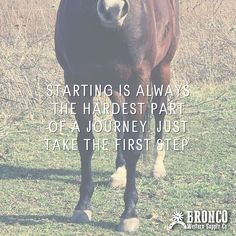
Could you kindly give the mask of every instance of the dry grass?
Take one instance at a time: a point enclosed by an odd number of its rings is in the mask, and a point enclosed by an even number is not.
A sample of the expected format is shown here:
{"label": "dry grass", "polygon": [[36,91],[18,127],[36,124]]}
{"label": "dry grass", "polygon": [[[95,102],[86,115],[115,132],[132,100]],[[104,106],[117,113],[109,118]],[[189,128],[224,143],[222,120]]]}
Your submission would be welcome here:
{"label": "dry grass", "polygon": [[[38,107],[47,107],[47,101],[45,98],[45,86],[48,82],[53,83],[63,83],[61,71],[55,59],[54,51],[53,38],[54,27],[56,10],[59,2],[58,0],[43,1],[35,0],[3,0],[0,4],[0,79],[0,99],[1,107],[28,108],[36,105]],[[178,53],[173,64],[173,81],[203,82],[208,83],[230,80],[234,79],[236,72],[235,68],[236,28],[235,30],[236,20],[234,16],[236,5],[235,0],[229,0],[225,1],[219,0],[214,1],[208,0],[193,0],[191,1],[181,0],[181,12],[182,38]]]}
{"label": "dry grass", "polygon": [[0,65],[0,100],[3,106],[16,105],[19,107],[29,108],[33,105],[41,106],[45,106],[45,87],[48,82],[54,83],[62,81],[61,71],[55,60],[53,36],[54,36],[54,28],[57,4],[58,1],[37,1],[6,1],[1,1],[0,6],[0,59],[2,63]]}
{"label": "dry grass", "polygon": [[236,75],[235,53],[236,43],[236,20],[235,16],[236,4],[235,0],[229,0],[225,1],[221,0],[217,0],[213,1],[209,0],[193,0],[191,1],[181,0],[181,23],[182,33],[181,42],[178,53],[174,63],[175,68],[174,70],[176,79],[187,80],[193,82],[200,81],[205,83],[216,82],[223,82],[229,80],[234,79]]}

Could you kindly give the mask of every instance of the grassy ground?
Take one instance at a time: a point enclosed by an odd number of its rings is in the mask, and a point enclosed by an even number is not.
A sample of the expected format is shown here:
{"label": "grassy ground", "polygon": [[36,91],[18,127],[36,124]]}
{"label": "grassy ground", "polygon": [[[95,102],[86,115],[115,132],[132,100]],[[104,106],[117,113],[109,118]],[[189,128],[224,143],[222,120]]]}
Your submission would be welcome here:
{"label": "grassy ground", "polygon": [[[236,149],[236,84],[232,82],[224,85],[192,86],[190,98],[185,98],[186,106],[185,114],[180,118],[189,121],[188,132],[184,135],[190,138],[190,144],[184,152],[169,151],[165,161],[168,175],[165,179],[157,181],[150,177],[151,163],[140,161],[138,168],[138,177],[137,181],[139,196],[139,201],[137,207],[141,222],[140,230],[134,235],[236,235],[236,167],[235,163]],[[34,113],[35,117],[29,119],[29,114],[23,114],[12,120],[5,120],[1,115],[0,140],[0,187],[1,191],[0,198],[0,235],[123,235],[114,231],[123,210],[123,190],[114,190],[109,187],[108,180],[114,169],[115,152],[112,147],[109,152],[103,151],[95,153],[93,162],[94,178],[96,189],[92,199],[93,219],[92,223],[88,225],[78,225],[70,223],[70,217],[79,197],[79,183],[80,167],[79,156],[76,152],[56,151],[45,151],[44,138],[73,138],[73,134],[65,133],[48,134],[47,126],[48,120],[40,121],[38,114]],[[185,231],[178,227],[171,232],[167,229],[173,212],[178,209],[183,211],[204,209],[208,210],[227,209],[231,212],[229,228],[225,231]],[[174,134],[168,134],[169,137],[174,137]]]}

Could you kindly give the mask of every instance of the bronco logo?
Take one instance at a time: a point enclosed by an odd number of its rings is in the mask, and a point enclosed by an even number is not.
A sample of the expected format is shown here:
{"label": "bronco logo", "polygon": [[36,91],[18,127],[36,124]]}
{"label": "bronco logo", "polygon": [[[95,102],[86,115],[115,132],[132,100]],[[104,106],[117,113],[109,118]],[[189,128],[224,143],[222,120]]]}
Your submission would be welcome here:
{"label": "bronco logo", "polygon": [[173,215],[171,220],[172,220],[171,224],[169,225],[169,229],[173,229],[174,226],[180,224],[178,225],[182,225],[184,229],[191,230],[198,230],[202,229],[213,230],[227,229],[227,225],[229,221],[229,214],[227,210],[208,211],[206,210],[199,211],[195,210],[197,211],[187,211],[185,221],[184,218],[184,213],[180,211],[176,211]]}

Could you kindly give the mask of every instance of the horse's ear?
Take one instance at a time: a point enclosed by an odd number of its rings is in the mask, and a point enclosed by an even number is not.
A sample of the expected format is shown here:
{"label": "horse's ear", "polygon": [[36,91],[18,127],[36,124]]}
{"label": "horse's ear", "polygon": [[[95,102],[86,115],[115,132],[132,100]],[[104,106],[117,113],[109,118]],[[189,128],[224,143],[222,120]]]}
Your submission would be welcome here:
{"label": "horse's ear", "polygon": [[180,0],[169,0],[173,9],[175,10],[176,8],[176,3]]}
{"label": "horse's ear", "polygon": [[176,1],[174,0],[169,0],[171,5],[173,9],[175,9],[174,6],[174,5],[173,1]]}

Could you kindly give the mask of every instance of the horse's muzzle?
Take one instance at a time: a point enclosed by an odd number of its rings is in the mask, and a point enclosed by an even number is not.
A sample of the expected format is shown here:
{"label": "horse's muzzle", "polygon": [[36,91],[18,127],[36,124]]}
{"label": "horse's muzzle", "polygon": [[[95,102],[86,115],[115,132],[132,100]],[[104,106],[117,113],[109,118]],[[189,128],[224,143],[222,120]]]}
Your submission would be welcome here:
{"label": "horse's muzzle", "polygon": [[129,4],[128,0],[98,0],[97,5],[97,12],[102,24],[106,27],[113,28],[115,28],[123,25],[124,21],[128,14],[129,10]]}

